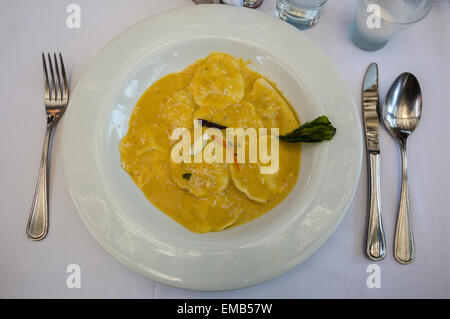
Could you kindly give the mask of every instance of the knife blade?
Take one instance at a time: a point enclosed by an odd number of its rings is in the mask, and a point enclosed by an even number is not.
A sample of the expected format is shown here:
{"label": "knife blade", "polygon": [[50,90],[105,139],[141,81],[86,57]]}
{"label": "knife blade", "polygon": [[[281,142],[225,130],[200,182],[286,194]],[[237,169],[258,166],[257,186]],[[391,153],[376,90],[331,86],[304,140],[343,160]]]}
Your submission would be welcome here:
{"label": "knife blade", "polygon": [[362,95],[363,115],[366,142],[366,146],[368,157],[368,183],[369,181],[368,219],[366,245],[366,253],[369,258],[373,260],[382,260],[385,256],[386,247],[384,230],[382,225],[381,210],[380,181],[380,156],[379,133],[379,121],[380,123],[379,113],[378,68],[376,62],[369,65],[364,78]]}
{"label": "knife blade", "polygon": [[369,65],[364,78],[362,95],[363,101],[363,114],[367,151],[380,153],[379,138],[379,125],[380,121],[379,114],[379,103],[378,80],[378,68],[376,62]]}

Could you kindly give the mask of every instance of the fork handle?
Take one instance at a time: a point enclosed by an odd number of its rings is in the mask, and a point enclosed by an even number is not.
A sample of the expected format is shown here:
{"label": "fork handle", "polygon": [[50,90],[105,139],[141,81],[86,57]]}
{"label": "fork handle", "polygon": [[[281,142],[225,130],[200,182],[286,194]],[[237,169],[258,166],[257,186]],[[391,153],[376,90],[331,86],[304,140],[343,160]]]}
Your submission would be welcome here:
{"label": "fork handle", "polygon": [[28,238],[31,240],[36,241],[42,240],[47,235],[48,227],[48,169],[49,160],[48,153],[51,134],[53,126],[53,123],[49,123],[46,128],[43,144],[41,159],[36,187],[32,204],[30,215],[28,221],[26,233]]}

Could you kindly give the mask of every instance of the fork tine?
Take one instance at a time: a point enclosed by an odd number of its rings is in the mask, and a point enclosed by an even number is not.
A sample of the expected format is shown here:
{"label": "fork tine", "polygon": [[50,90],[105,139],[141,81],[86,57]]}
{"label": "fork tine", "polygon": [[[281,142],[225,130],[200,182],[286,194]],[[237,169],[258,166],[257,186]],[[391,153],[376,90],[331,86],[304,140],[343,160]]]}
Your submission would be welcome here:
{"label": "fork tine", "polygon": [[45,59],[45,55],[46,54],[42,53],[43,70],[44,76],[45,95],[45,99],[48,100],[50,99],[49,85],[49,81],[48,76],[47,67]]}
{"label": "fork tine", "polygon": [[63,54],[59,53],[61,67],[61,71],[64,84],[63,98],[64,100],[68,99],[68,85],[66,76],[65,69],[63,61],[62,55]]}
{"label": "fork tine", "polygon": [[55,54],[54,52],[53,59],[55,66],[55,72],[57,76],[58,88],[56,96],[57,101],[58,100],[62,100],[63,92],[62,86],[61,85],[60,74],[58,66],[58,61],[56,56],[56,52]]}
{"label": "fork tine", "polygon": [[48,61],[50,69],[50,71],[52,86],[50,92],[51,90],[51,98],[52,100],[56,100],[56,87],[54,73],[53,67],[51,59],[50,53],[48,53]]}

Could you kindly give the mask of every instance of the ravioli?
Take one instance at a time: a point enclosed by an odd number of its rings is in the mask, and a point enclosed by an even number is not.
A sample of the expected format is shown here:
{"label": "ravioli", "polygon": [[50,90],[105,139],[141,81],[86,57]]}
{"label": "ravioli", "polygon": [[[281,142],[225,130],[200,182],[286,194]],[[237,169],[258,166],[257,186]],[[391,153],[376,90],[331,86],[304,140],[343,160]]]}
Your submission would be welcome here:
{"label": "ravioli", "polygon": [[255,81],[251,91],[248,96],[248,98],[257,108],[258,113],[261,117],[266,127],[271,128],[275,127],[280,129],[280,134],[285,134],[293,130],[298,127],[298,122],[290,107],[285,100],[271,84],[265,78],[260,78]]}
{"label": "ravioli", "polygon": [[250,127],[257,128],[263,127],[263,123],[257,113],[255,106],[249,102],[244,100],[240,103],[233,104],[225,108],[217,108],[213,106],[206,106],[202,107],[194,113],[194,118],[207,120],[222,125],[232,128],[243,128],[245,129]]}
{"label": "ravioli", "polygon": [[238,218],[244,211],[242,206],[230,204],[235,201],[238,202],[240,199],[240,195],[235,189],[229,189],[228,193],[221,192],[213,193],[208,197],[200,197],[190,206],[186,207],[183,211],[182,218],[184,218],[184,223],[191,225],[190,230],[201,233],[215,231],[221,231],[233,225],[237,222]]}
{"label": "ravioli", "polygon": [[[278,166],[278,170],[271,174],[263,174],[261,170],[262,166],[269,168],[267,164],[262,163],[261,159],[258,159],[256,163],[250,163],[247,149],[246,156],[246,162],[239,165],[231,165],[229,166],[233,182],[237,189],[245,194],[251,200],[261,203],[265,203],[275,196],[281,194],[288,185],[288,180],[289,172],[285,172],[285,166]],[[290,151],[288,147],[285,143],[279,143],[279,158],[288,158]],[[271,144],[271,139],[277,139],[273,135],[267,135],[267,147],[269,155],[272,150],[270,146]]]}
{"label": "ravioli", "polygon": [[245,92],[245,86],[244,79],[240,71],[240,65],[234,58],[228,55],[219,53],[212,53],[197,69],[190,83],[190,91],[196,103],[201,106],[210,105],[214,105],[215,107],[226,106],[231,104],[240,102],[244,96]]}
{"label": "ravioli", "polygon": [[172,178],[176,185],[180,188],[188,191],[196,197],[204,197],[213,192],[217,192],[224,191],[229,185],[230,176],[225,163],[213,163],[209,164],[204,162],[200,163],[176,163],[170,158],[170,165]]}
{"label": "ravioli", "polygon": [[139,133],[135,133],[134,127],[130,127],[129,134],[121,140],[120,146],[120,150],[122,162],[122,166],[133,178],[137,186],[141,188],[155,180],[167,180],[168,176],[167,168],[168,164],[166,160],[169,155],[169,150],[165,147],[169,143],[169,139],[167,135],[168,129],[164,124],[155,124],[151,125],[145,125],[139,128]]}
{"label": "ravioli", "polygon": [[[210,137],[205,134],[198,140],[193,136],[194,124],[199,118],[229,128],[241,129],[279,128],[281,135],[300,126],[297,116],[279,90],[267,78],[251,69],[249,64],[228,54],[215,52],[203,59],[197,61],[180,72],[168,74],[151,85],[140,98],[132,112],[127,133],[120,142],[121,165],[136,185],[153,205],[190,231],[200,233],[215,232],[246,223],[268,212],[285,198],[295,185],[299,174],[301,153],[300,145],[279,141],[279,155],[278,170],[270,174],[263,174],[261,168],[271,165],[264,163],[259,156],[253,164],[249,162],[248,140],[227,140],[224,130],[216,130],[223,133],[223,137]],[[175,163],[171,156],[171,152],[178,141],[171,140],[171,134],[178,128],[185,128],[190,134],[190,163]],[[212,145],[234,156],[231,162],[194,163],[194,153],[203,153]],[[245,148],[245,163],[241,163],[238,155]],[[269,141],[279,139],[268,131]]]}
{"label": "ravioli", "polygon": [[193,114],[195,107],[194,103],[190,94],[185,90],[180,90],[169,97],[164,105],[164,111],[157,115],[166,122],[172,129],[179,128],[186,128],[191,129],[193,126]]}

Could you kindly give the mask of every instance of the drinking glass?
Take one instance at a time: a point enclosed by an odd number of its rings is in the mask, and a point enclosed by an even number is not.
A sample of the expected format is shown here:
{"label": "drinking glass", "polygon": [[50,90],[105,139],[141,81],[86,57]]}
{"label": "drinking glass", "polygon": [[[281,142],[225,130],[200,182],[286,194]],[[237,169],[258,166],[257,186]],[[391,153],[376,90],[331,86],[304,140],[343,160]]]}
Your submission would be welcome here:
{"label": "drinking glass", "polygon": [[429,12],[435,0],[358,0],[355,17],[350,30],[350,36],[354,44],[363,50],[374,51],[379,49],[385,46],[389,39],[408,26],[417,22],[424,18]]}
{"label": "drinking glass", "polygon": [[276,9],[278,17],[287,22],[302,30],[307,29],[315,25],[319,20],[321,16],[322,12],[327,0],[277,0]]}

